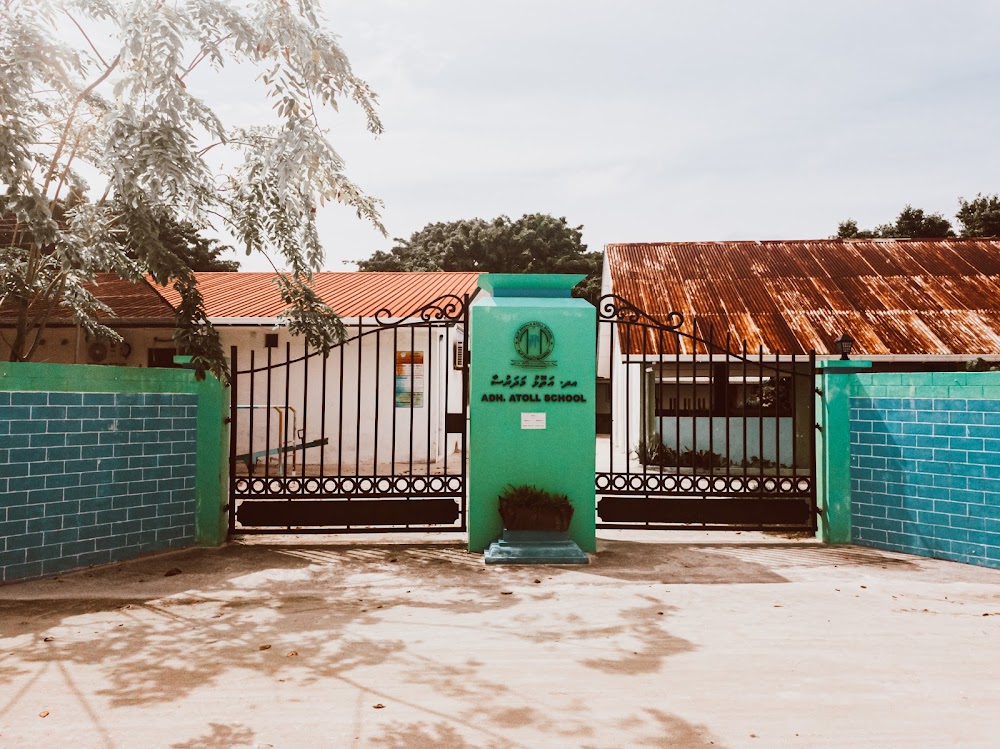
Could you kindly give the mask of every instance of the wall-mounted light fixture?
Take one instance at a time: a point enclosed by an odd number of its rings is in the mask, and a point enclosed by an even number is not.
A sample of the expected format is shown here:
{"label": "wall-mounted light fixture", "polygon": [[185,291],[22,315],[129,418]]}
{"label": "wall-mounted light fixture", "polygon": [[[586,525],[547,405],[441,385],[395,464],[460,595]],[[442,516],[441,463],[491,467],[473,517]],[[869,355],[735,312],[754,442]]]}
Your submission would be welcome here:
{"label": "wall-mounted light fixture", "polygon": [[849,356],[854,346],[855,340],[846,332],[834,342],[837,348],[837,352],[841,353],[840,360],[849,360]]}

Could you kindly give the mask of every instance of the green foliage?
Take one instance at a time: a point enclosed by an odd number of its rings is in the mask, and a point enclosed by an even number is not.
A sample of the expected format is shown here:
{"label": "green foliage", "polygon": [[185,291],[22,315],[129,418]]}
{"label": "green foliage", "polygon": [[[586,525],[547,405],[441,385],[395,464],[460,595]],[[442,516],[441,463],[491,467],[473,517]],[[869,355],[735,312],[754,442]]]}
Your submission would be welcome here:
{"label": "green foliage", "polygon": [[839,224],[836,239],[905,238],[923,239],[938,238],[947,238],[955,236],[951,223],[939,213],[926,214],[922,209],[914,208],[907,204],[893,223],[880,225],[871,230],[860,230],[854,219],[849,219]]}
{"label": "green foliage", "polygon": [[601,252],[588,252],[582,241],[582,226],[570,227],[565,218],[556,218],[547,214],[526,214],[515,221],[504,215],[487,221],[479,218],[443,223],[431,223],[407,239],[396,238],[390,251],[376,251],[371,257],[358,263],[361,271],[471,271],[501,273],[582,273],[588,276],[574,291],[575,295],[596,303],[600,295],[602,256]]}
{"label": "green foliage", "polygon": [[642,442],[636,452],[637,458],[641,464],[665,467],[694,467],[709,468],[722,467],[726,465],[726,461],[720,454],[705,450],[687,450],[679,452],[675,449],[667,446],[662,443],[657,435],[649,442]]}
{"label": "green foliage", "polygon": [[568,497],[564,494],[549,492],[532,485],[508,485],[499,497],[500,502],[511,507],[526,509],[556,509],[572,507]]}
{"label": "green foliage", "polygon": [[[217,219],[251,252],[275,253],[289,270],[278,282],[290,327],[324,350],[341,339],[342,326],[310,289],[312,272],[322,266],[323,252],[316,229],[316,211],[329,201],[343,202],[381,231],[379,203],[350,182],[318,116],[348,99],[363,111],[370,133],[382,132],[373,92],[354,72],[336,37],[324,27],[317,0],[260,0],[252,4],[215,0],[7,0],[0,3],[0,218],[14,218],[13,230],[0,239],[0,306],[16,321],[11,360],[30,360],[55,306],[70,308],[75,321],[90,335],[115,340],[118,334],[94,318],[107,310],[86,288],[97,272],[113,272],[133,280],[148,272],[161,284],[171,283],[182,293],[176,340],[198,367],[227,375],[217,336],[205,316],[192,268],[219,267],[217,248],[201,234]],[[264,102],[269,100],[280,122],[270,127],[227,127],[192,87],[191,71],[206,65],[218,71],[228,61],[258,69]],[[79,28],[81,43],[76,48],[63,41],[66,27]]]}
{"label": "green foliage", "polygon": [[[702,468],[724,468],[729,466],[747,469],[772,469],[778,467],[775,461],[757,456],[752,456],[737,462],[728,460],[722,455],[713,451],[688,449],[680,452],[663,444],[657,434],[649,443],[641,442],[635,454],[637,459],[642,465],[666,468],[677,467]],[[791,466],[782,463],[780,468],[791,468]]]}
{"label": "green foliage", "polygon": [[1000,371],[1000,363],[986,360],[981,357],[977,357],[976,359],[965,362],[965,371],[975,372]]}
{"label": "green foliage", "polygon": [[160,238],[164,245],[186,266],[196,272],[237,272],[240,266],[238,261],[220,259],[220,255],[229,248],[223,245],[218,241],[207,237],[192,224],[171,222],[160,228]]}
{"label": "green foliage", "polygon": [[968,201],[963,198],[959,199],[960,208],[956,216],[961,226],[961,237],[1000,237],[1000,198],[996,195],[985,195],[979,194],[972,201]]}

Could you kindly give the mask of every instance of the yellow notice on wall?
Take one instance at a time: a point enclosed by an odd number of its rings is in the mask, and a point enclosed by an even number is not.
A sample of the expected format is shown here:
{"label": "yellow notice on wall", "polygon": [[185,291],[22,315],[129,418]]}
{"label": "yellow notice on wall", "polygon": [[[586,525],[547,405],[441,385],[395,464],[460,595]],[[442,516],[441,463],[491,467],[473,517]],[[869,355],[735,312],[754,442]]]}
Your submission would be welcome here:
{"label": "yellow notice on wall", "polygon": [[395,408],[423,408],[424,378],[424,353],[420,351],[396,351],[395,356]]}

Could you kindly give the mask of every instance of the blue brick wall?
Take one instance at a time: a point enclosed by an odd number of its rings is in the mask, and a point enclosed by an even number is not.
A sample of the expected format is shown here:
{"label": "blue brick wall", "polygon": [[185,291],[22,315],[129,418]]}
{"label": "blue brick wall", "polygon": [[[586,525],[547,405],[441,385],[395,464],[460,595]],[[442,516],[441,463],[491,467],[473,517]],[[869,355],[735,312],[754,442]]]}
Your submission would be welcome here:
{"label": "blue brick wall", "polygon": [[142,553],[190,544],[194,541],[196,433],[197,398],[194,394],[155,393],[0,392],[0,525],[0,581],[37,577],[78,567],[124,560]]}
{"label": "blue brick wall", "polygon": [[852,542],[863,545],[1000,568],[1000,400],[944,398],[851,397],[850,401]]}

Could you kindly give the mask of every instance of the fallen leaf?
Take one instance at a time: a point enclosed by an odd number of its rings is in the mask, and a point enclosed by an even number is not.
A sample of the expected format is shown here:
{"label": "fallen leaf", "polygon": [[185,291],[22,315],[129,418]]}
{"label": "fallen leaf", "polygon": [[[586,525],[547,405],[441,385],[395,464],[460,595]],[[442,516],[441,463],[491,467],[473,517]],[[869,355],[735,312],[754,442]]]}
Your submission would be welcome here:
{"label": "fallen leaf", "polygon": [[540,579],[536,579],[535,578],[534,583],[538,584],[542,582],[541,581]]}
{"label": "fallen leaf", "polygon": [[513,591],[501,591],[501,595],[512,595]]}
{"label": "fallen leaf", "polygon": [[390,558],[389,561],[391,563],[395,563],[398,561],[397,558],[393,557],[395,558]]}
{"label": "fallen leaf", "polygon": [[49,715],[49,711],[47,710],[43,710],[43,711],[39,713],[39,717],[44,718],[48,716]]}
{"label": "fallen leaf", "polygon": [[265,644],[260,646],[259,645],[259,650],[262,651],[270,649],[272,646],[269,644]]}
{"label": "fallen leaf", "polygon": [[294,650],[290,651],[286,654],[286,657],[295,657],[299,655],[297,651]]}
{"label": "fallen leaf", "polygon": [[661,611],[656,613],[659,615],[663,615],[665,613]]}
{"label": "fallen leaf", "polygon": [[164,573],[164,577],[169,577],[178,575],[182,574],[182,569],[175,567],[168,570]]}
{"label": "fallen leaf", "polygon": [[51,636],[48,636],[43,639],[44,642],[50,642],[54,641],[55,638]]}
{"label": "fallen leaf", "polygon": [[386,706],[385,705],[381,703],[378,703],[372,706],[375,709],[382,709]]}
{"label": "fallen leaf", "polygon": [[784,607],[782,605],[778,604],[774,604],[773,607],[778,608]]}
{"label": "fallen leaf", "polygon": [[860,585],[860,588],[865,589],[868,587],[865,585]]}

